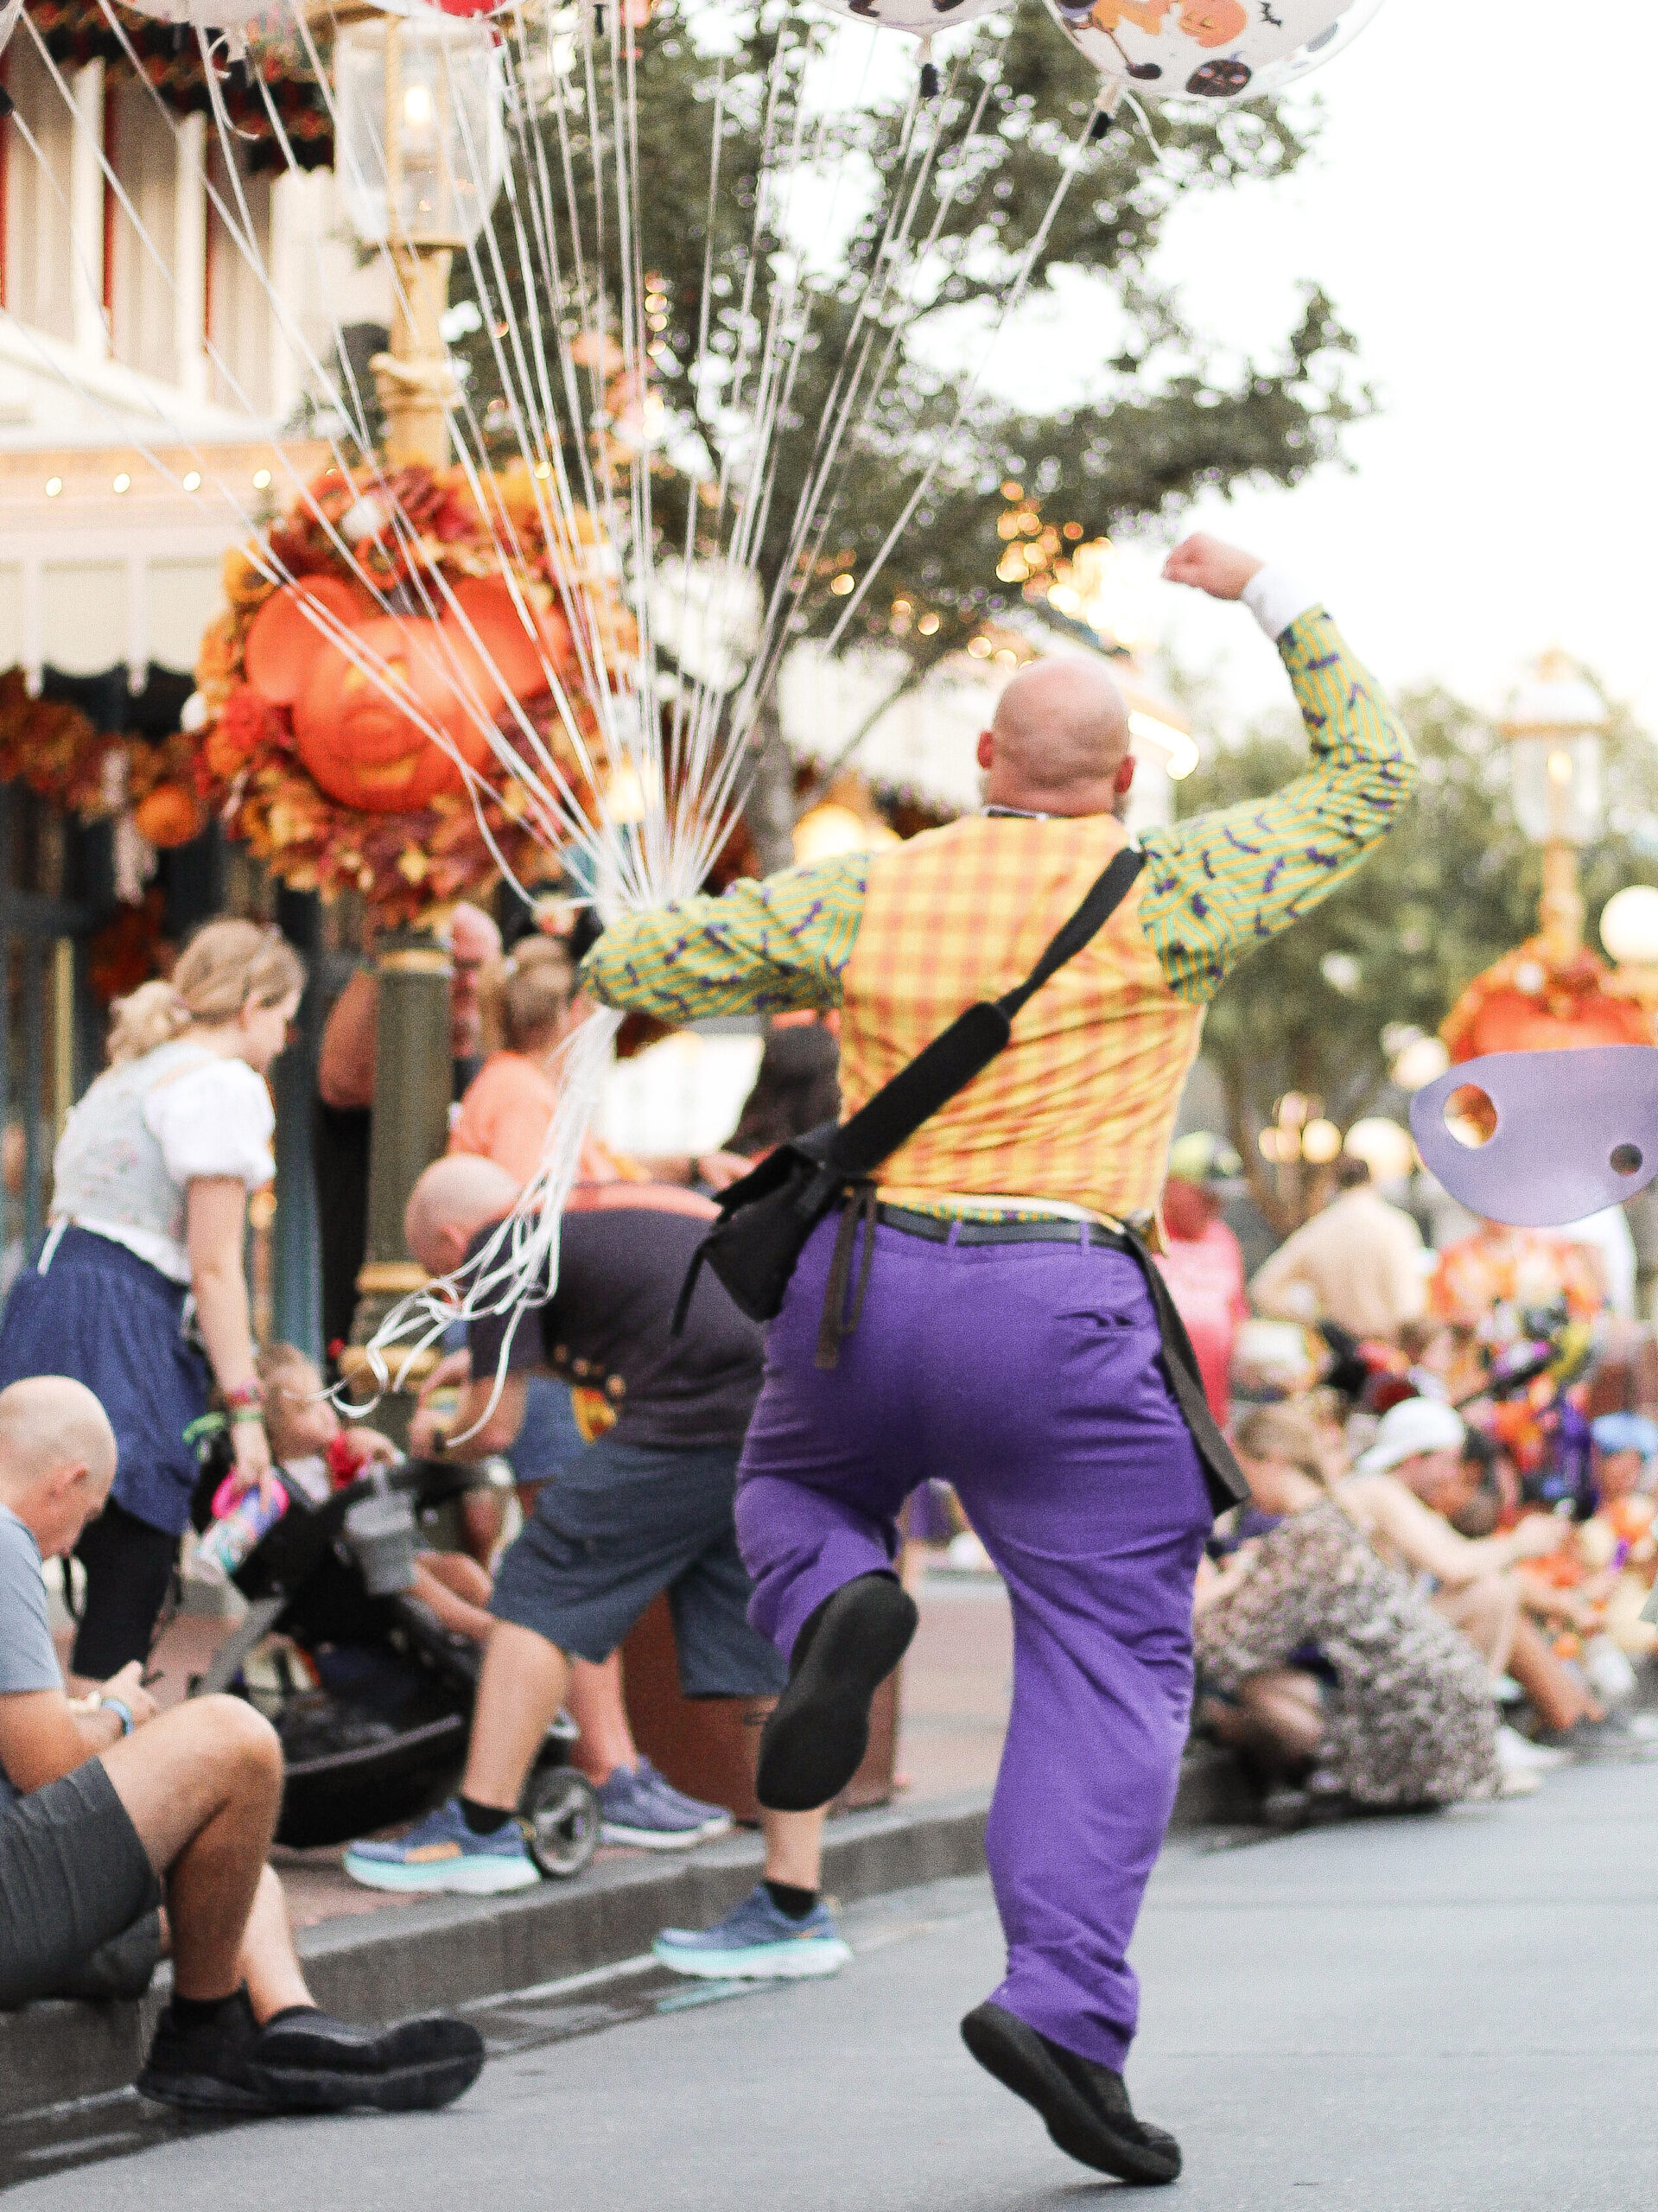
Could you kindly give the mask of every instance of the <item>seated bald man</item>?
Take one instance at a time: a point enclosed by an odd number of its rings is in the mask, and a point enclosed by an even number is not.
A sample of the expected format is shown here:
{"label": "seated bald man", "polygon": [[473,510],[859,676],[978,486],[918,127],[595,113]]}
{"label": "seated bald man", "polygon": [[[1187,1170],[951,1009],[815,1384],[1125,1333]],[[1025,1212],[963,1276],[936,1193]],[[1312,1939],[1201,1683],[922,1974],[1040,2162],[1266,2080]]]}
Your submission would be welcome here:
{"label": "seated bald man", "polygon": [[[869,1697],[912,1633],[915,1611],[893,1573],[899,1503],[925,1478],[951,1480],[1007,1586],[1016,1620],[1014,1702],[987,1847],[1009,1952],[1006,1980],[962,2024],[973,2056],[1039,2111],[1058,2146],[1092,2167],[1142,2183],[1175,2177],[1178,2147],[1134,2116],[1121,2077],[1138,2012],[1128,1945],[1172,1801],[1190,1709],[1192,1580],[1215,1504],[1242,1496],[1241,1478],[1203,1400],[1187,1344],[1135,1229],[1154,1217],[1179,1098],[1209,1001],[1246,954],[1346,881],[1409,797],[1414,772],[1406,736],[1312,592],[1243,551],[1196,536],[1171,555],[1166,575],[1225,601],[1242,599],[1280,650],[1311,741],[1309,766],[1273,798],[1147,832],[1139,880],[1102,931],[1023,1007],[1008,1047],[880,1166],[871,1268],[859,1231],[849,1281],[832,1274],[840,1217],[816,1228],[767,1339],[765,1382],[742,1456],[736,1525],[757,1593],[752,1616],[789,1657],[792,1676],[764,1733],[758,1791],[773,1807],[820,1803],[839,1789],[862,1749]],[[1010,682],[978,747],[985,810],[880,853],[847,854],[618,921],[588,956],[582,978],[598,1001],[677,1022],[736,1013],[839,1008],[843,1111],[850,1116],[966,1008],[1017,984],[1119,850],[1134,769],[1124,701],[1102,662],[1044,662]],[[835,1364],[816,1361],[823,1320],[844,1335]],[[824,1313],[831,1281],[846,1283],[846,1308]]]}
{"label": "seated bald man", "polygon": [[[669,1595],[684,1695],[743,1699],[754,1736],[785,1677],[778,1652],[746,1618],[752,1589],[738,1554],[733,1516],[737,1459],[761,1379],[761,1337],[715,1281],[703,1277],[680,1333],[671,1328],[677,1294],[715,1209],[681,1186],[610,1183],[578,1186],[562,1222],[556,1287],[549,1300],[514,1314],[482,1314],[468,1325],[471,1382],[454,1428],[466,1452],[505,1450],[523,1422],[529,1375],[540,1370],[601,1392],[616,1410],[615,1424],[540,1491],[532,1516],[500,1563],[491,1605],[496,1624],[487,1643],[461,1792],[397,1841],[353,1844],[346,1871],[370,1887],[479,1893],[530,1885],[539,1878],[515,1814],[530,1767],[568,1688],[570,1657],[605,1662],[659,1593]],[[665,1931],[654,1948],[662,1962],[689,1976],[789,1979],[835,1973],[850,1955],[820,1894],[821,1813],[768,1812],[763,1881],[712,1929]],[[478,1157],[454,1154],[428,1167],[411,1194],[403,1224],[409,1249],[435,1275],[454,1274],[513,1206],[520,1186],[505,1171]],[[432,1448],[435,1429],[423,1410],[410,1433],[415,1448]],[[511,1330],[505,1380],[496,1377]]]}
{"label": "seated bald man", "polygon": [[251,2114],[372,2106],[390,2110],[438,2107],[469,2087],[483,2063],[482,2041],[471,2024],[437,2017],[375,2031],[331,2021],[316,2009],[295,1958],[280,1883],[266,1864],[283,1786],[281,1748],[270,1724],[239,1698],[208,1696],[158,1715],[135,1662],[85,1700],[67,1699],[51,1637],[41,1559],[67,1556],[107,1496],[116,1470],[116,1439],[95,1396],[73,1379],[37,1376],[0,1391],[0,2009],[48,1996],[136,1996],[147,1986],[162,1945],[156,1907],[165,1889],[175,1988],[137,2085],[143,2094],[174,2106]]}

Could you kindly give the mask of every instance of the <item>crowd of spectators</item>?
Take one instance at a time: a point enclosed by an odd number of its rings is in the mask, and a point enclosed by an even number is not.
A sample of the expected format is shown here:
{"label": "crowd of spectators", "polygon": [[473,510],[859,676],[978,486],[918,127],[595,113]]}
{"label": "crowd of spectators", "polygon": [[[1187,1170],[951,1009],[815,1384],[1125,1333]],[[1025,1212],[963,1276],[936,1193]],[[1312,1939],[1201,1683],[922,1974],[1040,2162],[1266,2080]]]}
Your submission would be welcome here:
{"label": "crowd of spectators", "polygon": [[1362,1160],[1339,1161],[1326,1205],[1285,1240],[1249,1280],[1223,1210],[1241,1190],[1236,1157],[1211,1136],[1191,1135],[1175,1145],[1166,1207],[1164,1271],[1188,1325],[1213,1411],[1229,1427],[1253,1497],[1218,1524],[1196,1594],[1197,1730],[1236,1752],[1273,1818],[1289,1822],[1358,1807],[1425,1806],[1534,1791],[1551,1768],[1574,1758],[1643,1757],[1655,1749],[1658,1721],[1640,1709],[1658,1630],[1648,1618],[1658,1558],[1658,1422],[1640,1399],[1654,1389],[1632,1357],[1622,1219],[1549,1234],[1483,1222],[1433,1251],[1413,1216],[1376,1187]]}

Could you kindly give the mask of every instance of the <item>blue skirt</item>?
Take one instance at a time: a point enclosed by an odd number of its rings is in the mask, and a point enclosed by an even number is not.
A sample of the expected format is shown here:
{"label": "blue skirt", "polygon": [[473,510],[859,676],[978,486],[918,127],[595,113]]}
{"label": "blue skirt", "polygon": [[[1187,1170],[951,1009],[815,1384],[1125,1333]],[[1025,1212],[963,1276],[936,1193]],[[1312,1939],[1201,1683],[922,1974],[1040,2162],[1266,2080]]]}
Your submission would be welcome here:
{"label": "blue skirt", "polygon": [[66,1375],[83,1383],[98,1398],[115,1433],[119,1458],[112,1496],[129,1513],[160,1530],[178,1536],[186,1529],[198,1470],[182,1432],[206,1409],[212,1375],[205,1357],[182,1333],[187,1290],[113,1239],[70,1227],[60,1237],[45,1273],[26,1267],[16,1279],[0,1324],[0,1387],[40,1375]]}

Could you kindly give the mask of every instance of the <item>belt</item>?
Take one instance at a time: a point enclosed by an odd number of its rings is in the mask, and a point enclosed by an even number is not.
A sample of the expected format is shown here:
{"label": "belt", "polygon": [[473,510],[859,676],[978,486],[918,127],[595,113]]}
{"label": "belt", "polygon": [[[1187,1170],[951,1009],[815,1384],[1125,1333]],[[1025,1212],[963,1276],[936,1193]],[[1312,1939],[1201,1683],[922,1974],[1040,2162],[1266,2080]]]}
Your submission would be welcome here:
{"label": "belt", "polygon": [[902,1233],[941,1243],[952,1241],[959,1246],[1056,1242],[1072,1245],[1085,1244],[1126,1251],[1132,1249],[1129,1241],[1121,1232],[1095,1223],[1085,1223],[1054,1217],[1023,1220],[979,1220],[954,1216],[935,1216],[880,1202],[876,1210],[877,1221]]}

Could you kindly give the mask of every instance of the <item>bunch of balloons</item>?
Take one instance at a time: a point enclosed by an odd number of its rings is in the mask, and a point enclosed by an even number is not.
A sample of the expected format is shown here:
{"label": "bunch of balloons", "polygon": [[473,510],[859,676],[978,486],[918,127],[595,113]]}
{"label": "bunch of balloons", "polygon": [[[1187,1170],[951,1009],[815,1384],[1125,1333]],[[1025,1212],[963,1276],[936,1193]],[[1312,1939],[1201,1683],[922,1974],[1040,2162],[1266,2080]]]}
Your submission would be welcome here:
{"label": "bunch of balloons", "polygon": [[[1101,107],[1109,112],[1129,87],[1150,99],[1228,105],[1257,96],[1319,67],[1354,37],[1382,4],[1382,0],[1046,0],[1069,39],[1103,76]],[[826,4],[849,20],[906,32],[921,39],[931,79],[930,41],[933,34],[975,19],[1008,4],[1008,0],[826,0]],[[137,11],[159,21],[238,38],[254,19],[270,11],[270,0],[125,0]],[[387,13],[416,14],[425,8],[457,17],[488,16],[509,11],[519,0],[387,0]],[[0,0],[0,52],[16,25],[24,0]]]}

